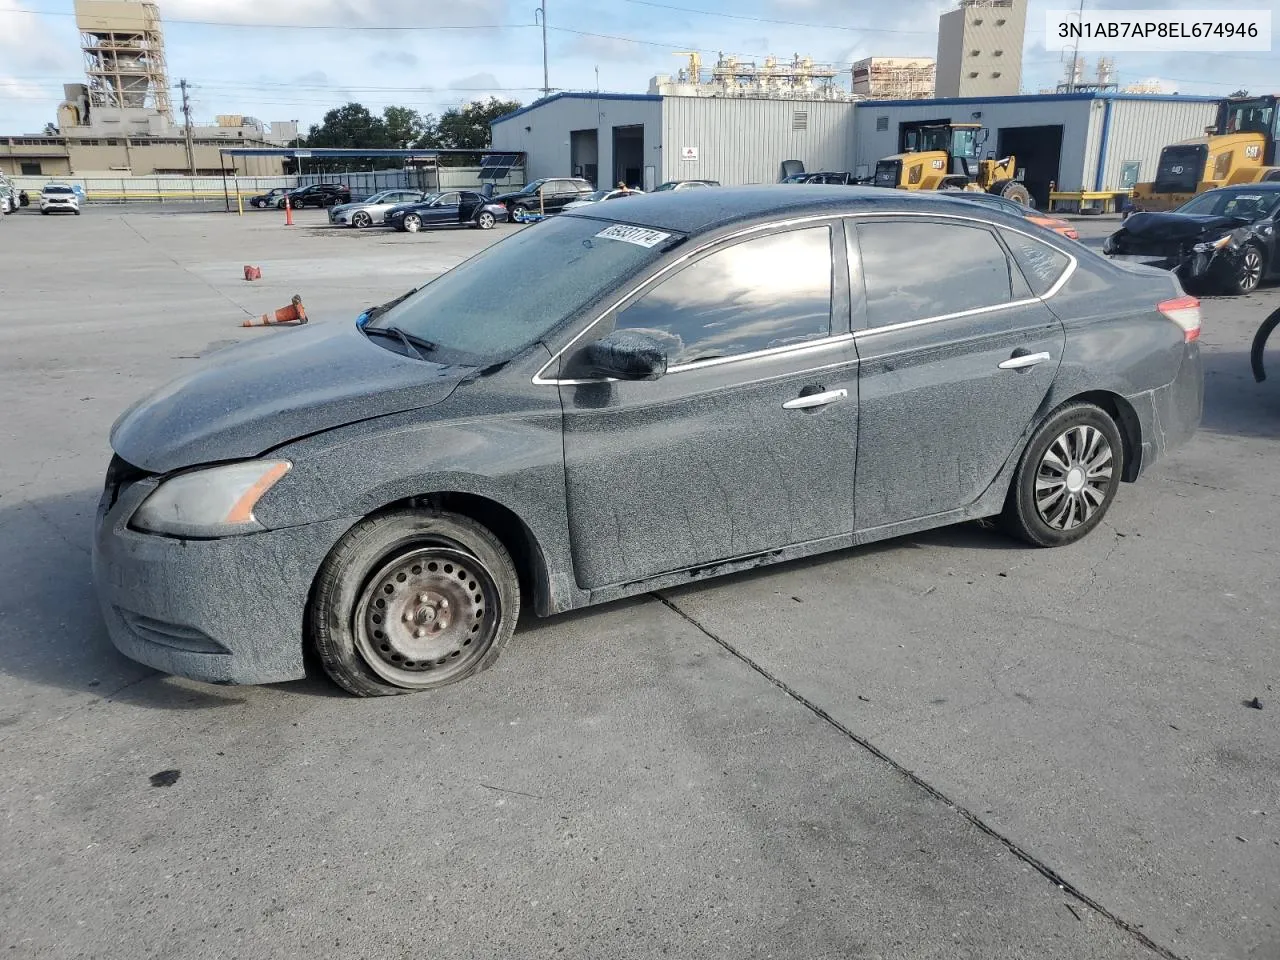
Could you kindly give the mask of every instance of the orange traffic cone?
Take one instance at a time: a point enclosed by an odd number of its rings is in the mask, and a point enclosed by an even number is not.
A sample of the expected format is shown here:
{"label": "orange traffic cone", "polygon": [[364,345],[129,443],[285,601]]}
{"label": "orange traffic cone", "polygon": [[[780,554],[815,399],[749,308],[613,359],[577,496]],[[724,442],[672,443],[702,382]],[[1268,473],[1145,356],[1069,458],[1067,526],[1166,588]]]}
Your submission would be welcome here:
{"label": "orange traffic cone", "polygon": [[307,323],[308,319],[300,295],[295,295],[288,306],[276,310],[274,315],[264,314],[258,319],[249,319],[242,322],[242,327],[250,327],[280,325],[299,325]]}
{"label": "orange traffic cone", "polygon": [[262,273],[260,267],[248,265],[244,265],[244,277],[246,281],[252,281],[261,279]]}
{"label": "orange traffic cone", "polygon": [[285,196],[285,208],[286,216],[285,225],[290,226],[294,224],[291,204],[288,195]]}

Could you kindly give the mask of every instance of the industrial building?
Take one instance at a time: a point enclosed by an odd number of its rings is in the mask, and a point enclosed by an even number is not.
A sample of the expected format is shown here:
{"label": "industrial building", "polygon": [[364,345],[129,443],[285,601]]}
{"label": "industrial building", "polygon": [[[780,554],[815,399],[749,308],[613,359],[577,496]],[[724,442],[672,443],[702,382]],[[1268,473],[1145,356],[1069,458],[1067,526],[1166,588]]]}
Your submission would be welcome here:
{"label": "industrial building", "polygon": [[849,170],[854,164],[854,106],[851,102],[729,97],[559,93],[493,121],[491,142],[495,151],[522,151],[527,155],[525,174],[528,180],[551,176],[581,176],[597,184],[622,182],[647,190],[667,180],[714,179],[726,184],[776,182],[783,159],[802,159],[808,169]]}
{"label": "industrial building", "polygon": [[1009,96],[1019,94],[1021,87],[1024,35],[1028,0],[961,0],[960,5],[939,17],[935,96],[940,98]]}
{"label": "industrial building", "polygon": [[990,131],[982,153],[1014,157],[1038,208],[1047,207],[1051,183],[1060,191],[1120,190],[1154,176],[1160,148],[1166,144],[1199,136],[1216,119],[1216,98],[1091,92],[1058,95],[844,102],[729,97],[559,93],[498,119],[492,125],[493,149],[526,152],[526,178],[580,175],[599,185],[621,181],[648,189],[666,180],[713,179],[725,184],[776,183],[784,160],[801,160],[808,171],[837,170],[869,177],[879,159],[905,149],[909,132],[925,124],[978,122]]}
{"label": "industrial building", "polygon": [[856,99],[915,99],[928,98],[934,95],[936,79],[936,62],[931,58],[869,57],[854,63],[851,72],[851,90]]}

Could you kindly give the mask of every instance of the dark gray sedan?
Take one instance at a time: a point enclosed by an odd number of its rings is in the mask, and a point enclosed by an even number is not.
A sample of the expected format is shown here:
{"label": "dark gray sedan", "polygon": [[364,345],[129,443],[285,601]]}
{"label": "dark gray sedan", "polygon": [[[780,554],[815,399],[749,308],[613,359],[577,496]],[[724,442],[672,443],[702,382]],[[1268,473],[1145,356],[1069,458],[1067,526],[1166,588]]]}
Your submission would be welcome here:
{"label": "dark gray sedan", "polygon": [[511,236],[408,295],[351,323],[312,325],[227,349],[127,411],[116,424],[94,548],[95,579],[112,640],[126,655],[170,673],[222,683],[261,683],[302,677],[305,648],[314,647],[331,678],[356,695],[423,690],[468,676],[493,663],[525,604],[544,616],[663,587],[972,519],[999,516],[1011,533],[1036,546],[1070,544],[1098,526],[1120,489],[1197,429],[1202,401],[1199,304],[1166,272],[1116,264],[1014,217],[928,195],[845,187],[772,187],[659,194],[585,208]]}

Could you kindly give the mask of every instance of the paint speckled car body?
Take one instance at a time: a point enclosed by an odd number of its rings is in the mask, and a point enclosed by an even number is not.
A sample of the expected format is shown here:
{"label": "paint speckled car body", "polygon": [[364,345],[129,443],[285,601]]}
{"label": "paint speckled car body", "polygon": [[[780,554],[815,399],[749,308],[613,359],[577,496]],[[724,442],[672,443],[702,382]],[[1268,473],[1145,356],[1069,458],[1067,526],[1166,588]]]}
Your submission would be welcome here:
{"label": "paint speckled car body", "polygon": [[[439,507],[473,518],[495,533],[521,570],[524,594],[542,616],[663,587],[1002,512],[1028,441],[1051,414],[1081,397],[1111,413],[1123,438],[1127,482],[1193,433],[1200,419],[1203,383],[1197,342],[1156,309],[1157,302],[1182,295],[1175,279],[1158,271],[1118,265],[1011,217],[932,197],[847,187],[796,189],[773,186],[660,194],[591,207],[504,240],[476,258],[507,256],[523,242],[620,257],[617,237],[666,238],[637,253],[599,290],[575,291],[572,273],[559,274],[545,330],[507,354],[463,360],[427,353],[348,324],[317,324],[228,349],[124,413],[111,431],[114,458],[100,506],[94,549],[95,580],[112,639],[125,654],[164,671],[219,683],[261,683],[300,678],[309,635],[308,602],[320,566],[353,527],[393,506]],[[830,242],[829,325],[807,339],[672,355],[663,376],[637,381],[579,375],[577,358],[648,296],[720,252],[815,229]],[[913,237],[919,225],[981,231],[984,243],[1033,243],[1000,261],[1011,288],[1007,303],[973,308],[964,289],[927,288],[963,308],[912,314],[914,293],[874,280],[880,237]],[[202,467],[263,457],[290,463],[292,469],[255,504],[256,533],[200,539],[160,536],[134,528],[135,511],[167,479]],[[405,302],[430,302],[432,283]]]}

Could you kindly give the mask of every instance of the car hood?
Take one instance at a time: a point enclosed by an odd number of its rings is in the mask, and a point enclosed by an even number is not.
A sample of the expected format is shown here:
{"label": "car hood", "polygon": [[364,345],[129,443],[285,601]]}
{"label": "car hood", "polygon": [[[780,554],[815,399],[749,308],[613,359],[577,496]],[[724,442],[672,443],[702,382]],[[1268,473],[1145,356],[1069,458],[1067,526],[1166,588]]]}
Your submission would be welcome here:
{"label": "car hood", "polygon": [[111,444],[115,452],[131,464],[156,474],[200,464],[253,457],[296,438],[366,419],[426,407],[442,401],[473,368],[412,360],[372,342],[350,322],[335,322],[263,334],[266,339],[242,343],[214,353],[197,368],[169,382],[125,411],[111,428]]}
{"label": "car hood", "polygon": [[1196,215],[1172,213],[1135,213],[1125,221],[1120,233],[1144,240],[1169,241],[1180,241],[1194,239],[1210,235],[1220,235],[1247,225],[1249,221],[1242,218],[1211,215]]}

